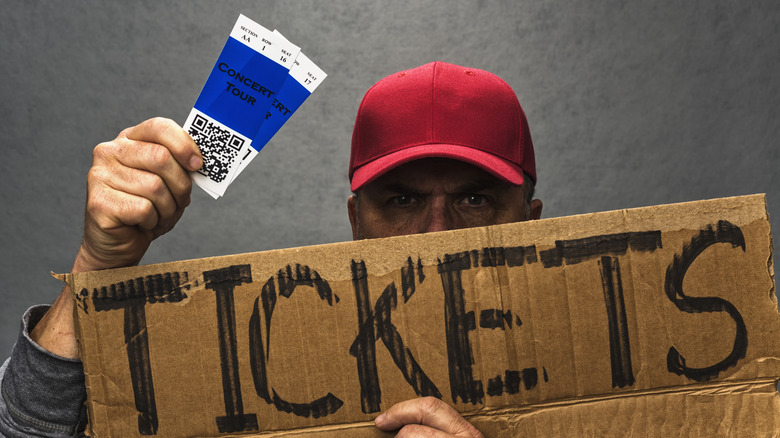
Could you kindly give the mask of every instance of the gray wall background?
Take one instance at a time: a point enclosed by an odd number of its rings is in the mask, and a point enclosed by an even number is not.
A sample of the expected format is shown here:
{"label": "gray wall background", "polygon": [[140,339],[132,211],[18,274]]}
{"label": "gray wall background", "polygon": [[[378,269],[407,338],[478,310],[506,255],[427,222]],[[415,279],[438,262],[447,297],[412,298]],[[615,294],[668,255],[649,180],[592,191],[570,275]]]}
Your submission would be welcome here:
{"label": "gray wall background", "polygon": [[144,261],[148,263],[349,240],[351,236],[345,207],[348,188],[346,171],[353,120],[362,94],[381,77],[437,59],[493,71],[512,85],[528,115],[536,149],[539,174],[538,193],[548,217],[760,192],[766,192],[774,229],[780,229],[780,191],[777,187],[780,92],[780,2],[774,1],[430,1],[226,1],[136,2],[3,0],[0,9],[0,274],[0,356],[8,356],[17,335],[20,315],[30,304],[52,302],[61,286],[48,272],[68,272],[81,239],[86,177],[94,145],[114,138],[120,130],[157,115],[184,122],[240,11],[269,28],[278,28],[330,74],[324,83],[218,202],[195,188],[192,206],[175,230],[157,241]]}

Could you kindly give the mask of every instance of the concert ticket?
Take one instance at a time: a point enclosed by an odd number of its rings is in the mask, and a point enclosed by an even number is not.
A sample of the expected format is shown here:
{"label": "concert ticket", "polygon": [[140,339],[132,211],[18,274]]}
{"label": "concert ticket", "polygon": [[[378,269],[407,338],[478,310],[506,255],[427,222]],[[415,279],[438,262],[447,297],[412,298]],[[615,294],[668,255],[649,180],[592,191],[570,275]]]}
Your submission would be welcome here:
{"label": "concert ticket", "polygon": [[[194,182],[215,198],[222,196],[235,177],[256,154],[325,77],[324,73],[305,57],[299,58],[300,49],[279,34],[273,32],[244,16],[240,15],[188,118],[184,124],[184,128],[199,146],[204,159],[204,164],[200,171],[190,172]],[[300,75],[311,75],[310,82],[303,93],[293,85],[306,80]],[[289,71],[297,65],[295,75]],[[262,128],[268,122],[270,127]]]}

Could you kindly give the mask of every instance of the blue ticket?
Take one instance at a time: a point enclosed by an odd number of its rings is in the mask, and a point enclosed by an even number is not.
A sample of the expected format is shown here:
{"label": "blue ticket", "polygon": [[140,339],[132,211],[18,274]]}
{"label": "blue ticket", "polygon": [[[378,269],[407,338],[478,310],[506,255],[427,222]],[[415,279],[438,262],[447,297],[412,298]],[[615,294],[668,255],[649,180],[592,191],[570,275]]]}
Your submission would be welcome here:
{"label": "blue ticket", "polygon": [[215,197],[223,195],[228,185],[232,182],[241,162],[251,148],[252,139],[257,135],[289,74],[300,49],[285,39],[244,16],[240,15],[183,128],[193,137],[200,148],[204,159],[203,169],[191,174],[194,182]]}
{"label": "blue ticket", "polygon": [[[276,133],[289,119],[292,115],[314,91],[325,78],[328,75],[306,56],[300,52],[289,72],[289,76],[278,93],[267,113],[266,119],[254,137],[251,146],[256,150],[261,150]],[[274,35],[281,35],[275,30]]]}
{"label": "blue ticket", "polygon": [[[252,140],[251,149],[247,151],[234,177],[237,177],[260,151],[322,82],[328,75],[321,69],[301,51],[295,60],[288,77],[274,99],[259,130]],[[282,36],[275,29],[274,34]]]}

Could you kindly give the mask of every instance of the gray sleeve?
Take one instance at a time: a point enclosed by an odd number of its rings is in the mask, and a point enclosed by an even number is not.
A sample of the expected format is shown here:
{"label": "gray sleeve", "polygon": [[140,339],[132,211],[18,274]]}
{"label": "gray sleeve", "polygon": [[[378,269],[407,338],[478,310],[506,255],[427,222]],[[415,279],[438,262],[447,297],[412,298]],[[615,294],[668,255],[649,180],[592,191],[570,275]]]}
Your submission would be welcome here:
{"label": "gray sleeve", "polygon": [[50,306],[33,306],[23,315],[21,331],[10,358],[0,367],[0,383],[2,394],[0,398],[0,437],[67,437],[82,436],[86,420],[86,410],[84,406],[86,395],[82,362],[76,359],[68,359],[57,356],[45,350],[30,339],[29,334]]}

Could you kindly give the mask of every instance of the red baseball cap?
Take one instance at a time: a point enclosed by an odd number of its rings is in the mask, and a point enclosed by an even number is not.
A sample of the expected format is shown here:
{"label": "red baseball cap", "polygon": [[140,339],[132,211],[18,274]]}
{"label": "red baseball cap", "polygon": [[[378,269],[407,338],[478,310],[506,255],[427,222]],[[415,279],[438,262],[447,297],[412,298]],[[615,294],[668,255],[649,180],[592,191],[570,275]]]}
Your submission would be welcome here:
{"label": "red baseball cap", "polygon": [[381,80],[368,90],[358,110],[352,140],[349,174],[352,191],[356,191],[388,171],[402,164],[422,158],[435,157],[451,158],[472,164],[511,184],[518,185],[524,183],[523,171],[536,183],[536,174],[533,146],[526,117],[514,92],[508,84],[491,72],[438,61],[391,75]]}

